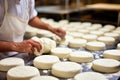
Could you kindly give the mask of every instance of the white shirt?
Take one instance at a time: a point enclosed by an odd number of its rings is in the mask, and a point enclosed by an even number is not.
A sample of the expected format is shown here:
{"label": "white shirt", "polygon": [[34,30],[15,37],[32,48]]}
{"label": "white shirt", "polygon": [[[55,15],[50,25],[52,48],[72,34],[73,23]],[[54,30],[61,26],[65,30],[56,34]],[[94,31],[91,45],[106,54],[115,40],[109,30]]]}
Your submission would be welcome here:
{"label": "white shirt", "polygon": [[[35,0],[28,0],[29,2],[28,3],[28,7],[26,1],[27,0],[8,0],[8,13],[14,14],[15,15],[23,19],[27,18],[26,17],[26,11],[29,11],[29,19],[31,19],[37,15],[37,13],[34,7],[35,6],[34,1]],[[4,6],[4,0],[0,0],[0,24],[2,24],[4,16],[5,13],[3,12],[5,11]]]}

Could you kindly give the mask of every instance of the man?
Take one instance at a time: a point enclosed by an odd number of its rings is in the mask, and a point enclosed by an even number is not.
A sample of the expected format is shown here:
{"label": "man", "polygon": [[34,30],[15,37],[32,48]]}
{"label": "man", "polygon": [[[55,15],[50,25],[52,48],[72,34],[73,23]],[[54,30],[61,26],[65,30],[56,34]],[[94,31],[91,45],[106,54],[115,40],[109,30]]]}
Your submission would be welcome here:
{"label": "man", "polygon": [[38,51],[40,51],[42,47],[41,48],[41,44],[37,42],[30,39],[28,40],[24,40],[23,42],[23,38],[25,31],[25,26],[28,25],[28,24],[37,28],[48,30],[62,38],[64,38],[66,33],[65,31],[60,28],[52,28],[50,25],[43,22],[37,17],[37,13],[34,8],[34,0],[0,0],[0,53],[1,51],[4,55],[4,51],[5,52],[13,53],[13,51],[16,52],[22,53],[26,53],[33,54],[34,52],[34,47],[36,47]]}

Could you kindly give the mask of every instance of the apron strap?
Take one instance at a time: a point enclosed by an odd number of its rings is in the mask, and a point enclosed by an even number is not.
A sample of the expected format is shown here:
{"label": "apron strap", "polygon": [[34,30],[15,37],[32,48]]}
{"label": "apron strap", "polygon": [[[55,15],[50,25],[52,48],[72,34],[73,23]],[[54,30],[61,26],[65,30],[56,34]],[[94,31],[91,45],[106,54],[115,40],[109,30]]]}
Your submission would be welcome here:
{"label": "apron strap", "polygon": [[4,2],[5,10],[5,15],[7,13],[8,7],[8,1],[7,0],[3,0],[6,2]]}

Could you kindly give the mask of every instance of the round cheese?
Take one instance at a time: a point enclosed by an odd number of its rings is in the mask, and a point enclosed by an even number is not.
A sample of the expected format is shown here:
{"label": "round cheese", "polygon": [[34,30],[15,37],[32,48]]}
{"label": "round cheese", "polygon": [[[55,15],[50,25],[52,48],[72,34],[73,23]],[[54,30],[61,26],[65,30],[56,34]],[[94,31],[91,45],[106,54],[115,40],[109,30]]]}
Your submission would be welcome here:
{"label": "round cheese", "polygon": [[96,51],[104,50],[105,46],[106,45],[102,42],[92,41],[94,42],[88,42],[85,47],[86,49]]}
{"label": "round cheese", "polygon": [[117,44],[117,49],[120,49],[120,43]]}
{"label": "round cheese", "polygon": [[105,28],[102,28],[97,31],[107,32],[110,32],[112,30],[108,28],[109,29]]}
{"label": "round cheese", "polygon": [[104,75],[96,72],[85,72],[78,74],[73,78],[76,80],[89,80],[87,79],[92,80],[108,80]]}
{"label": "round cheese", "polygon": [[98,37],[97,40],[106,44],[107,45],[114,45],[115,41],[116,40],[112,37],[102,36],[100,37]]}
{"label": "round cheese", "polygon": [[82,68],[80,64],[73,62],[61,62],[54,64],[52,67],[52,74],[55,76],[63,78],[69,78],[74,77],[74,76],[82,71]]}
{"label": "round cheese", "polygon": [[113,25],[108,25],[110,24],[104,26],[104,28],[112,30],[116,29],[115,28],[115,26]]}
{"label": "round cheese", "polygon": [[51,69],[52,65],[55,63],[59,62],[60,61],[58,57],[57,56],[49,55],[41,55],[43,56],[39,56],[35,58],[33,62],[34,66],[40,69]]}
{"label": "round cheese", "polygon": [[89,27],[93,24],[90,22],[84,22],[80,25],[82,26],[86,28],[87,27]]}
{"label": "round cheese", "polygon": [[120,62],[116,60],[112,59],[96,59],[98,60],[94,60],[92,64],[92,66],[93,70],[101,72],[110,73],[116,72],[120,70]]}
{"label": "round cheese", "polygon": [[1,60],[0,61],[0,71],[7,71],[12,68],[18,66],[24,66],[25,64],[24,65],[24,60],[20,58],[15,57],[11,57],[9,58],[5,58]]}
{"label": "round cheese", "polygon": [[108,58],[119,60],[120,60],[120,50],[107,50],[103,52],[103,57]]}
{"label": "round cheese", "polygon": [[91,41],[96,41],[97,37],[96,35],[88,34],[83,36],[82,37],[82,38],[87,40],[88,42]]}
{"label": "round cheese", "polygon": [[51,76],[38,76],[36,77],[35,77],[29,80],[60,80],[58,78]]}
{"label": "round cheese", "polygon": [[116,39],[116,41],[119,37],[119,34],[117,33],[105,33],[104,36],[112,37]]}
{"label": "round cheese", "polygon": [[87,62],[91,62],[93,59],[93,55],[91,53],[84,51],[74,51],[76,52],[72,52],[69,56],[69,59],[70,61],[82,63]]}
{"label": "round cheese", "polygon": [[69,54],[73,51],[72,50],[68,48],[64,48],[59,47],[51,49],[51,54],[59,57],[60,58],[68,58]]}
{"label": "round cheese", "polygon": [[84,34],[88,34],[89,32],[89,30],[85,29],[81,29],[77,31]]}
{"label": "round cheese", "polygon": [[11,69],[7,72],[7,80],[29,80],[34,77],[36,76],[40,76],[38,69],[34,67],[30,66],[18,66],[20,67],[15,67]]}
{"label": "round cheese", "polygon": [[74,38],[83,38],[81,37],[85,34],[78,32],[71,32],[68,34]]}
{"label": "round cheese", "polygon": [[68,46],[74,48],[80,48],[85,46],[87,42],[87,40],[83,39],[73,39],[69,41]]}
{"label": "round cheese", "polygon": [[93,27],[97,29],[98,29],[102,28],[102,24],[94,24],[90,27]]}
{"label": "round cheese", "polygon": [[101,31],[93,31],[89,33],[97,36],[101,36],[105,33]]}

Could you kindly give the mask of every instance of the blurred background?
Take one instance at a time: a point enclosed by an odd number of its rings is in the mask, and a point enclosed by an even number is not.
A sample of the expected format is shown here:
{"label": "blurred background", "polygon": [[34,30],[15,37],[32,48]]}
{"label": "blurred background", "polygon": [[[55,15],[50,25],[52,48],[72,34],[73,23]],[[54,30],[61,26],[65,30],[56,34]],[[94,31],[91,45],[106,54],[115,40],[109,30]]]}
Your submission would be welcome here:
{"label": "blurred background", "polygon": [[57,21],[62,19],[66,19],[70,21],[88,21],[94,23],[109,24],[118,25],[119,21],[120,2],[120,0],[35,0],[35,3],[36,9],[38,12],[39,17],[51,18]]}

